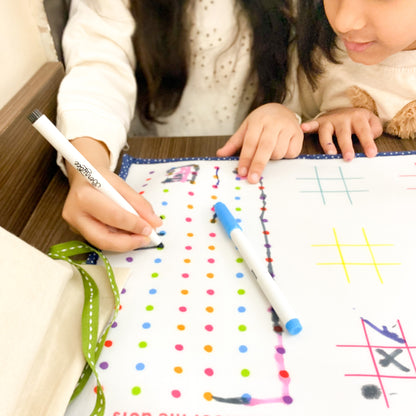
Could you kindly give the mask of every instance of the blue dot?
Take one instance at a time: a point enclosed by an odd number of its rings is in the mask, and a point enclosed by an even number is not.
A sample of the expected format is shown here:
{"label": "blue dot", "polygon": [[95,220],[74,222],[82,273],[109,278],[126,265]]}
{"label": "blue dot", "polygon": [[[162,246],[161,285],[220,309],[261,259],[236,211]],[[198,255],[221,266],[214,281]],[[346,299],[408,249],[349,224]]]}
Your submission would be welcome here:
{"label": "blue dot", "polygon": [[146,322],[142,324],[142,327],[145,329],[149,329],[151,326],[152,325],[148,322]]}
{"label": "blue dot", "polygon": [[246,345],[241,345],[239,346],[239,350],[242,354],[243,353],[247,352],[248,349]]}
{"label": "blue dot", "polygon": [[241,398],[244,403],[250,403],[251,399],[251,395],[247,393],[246,393],[242,395]]}
{"label": "blue dot", "polygon": [[246,311],[246,308],[244,306],[240,306],[239,308],[238,306],[238,312],[242,313]]}
{"label": "blue dot", "polygon": [[164,201],[162,203],[163,207],[164,206],[168,205],[168,202]]}
{"label": "blue dot", "polygon": [[242,278],[244,275],[244,274],[240,272],[236,274],[237,279],[238,278]]}
{"label": "blue dot", "polygon": [[240,198],[242,197],[237,196],[233,199],[238,200],[242,199]]}
{"label": "blue dot", "polygon": [[159,237],[160,236],[164,236],[166,233],[166,231],[162,231],[164,230],[158,232]]}
{"label": "blue dot", "polygon": [[159,258],[157,258],[153,261],[156,263],[160,263],[163,261]]}
{"label": "blue dot", "polygon": [[149,290],[149,294],[156,294],[157,292],[157,290],[153,288],[154,289],[151,289]]}
{"label": "blue dot", "polygon": [[144,370],[145,366],[143,363],[140,363],[136,364],[136,368],[139,372],[140,371]]}
{"label": "blue dot", "polygon": [[237,223],[241,223],[243,221],[239,218],[237,218],[236,221]]}

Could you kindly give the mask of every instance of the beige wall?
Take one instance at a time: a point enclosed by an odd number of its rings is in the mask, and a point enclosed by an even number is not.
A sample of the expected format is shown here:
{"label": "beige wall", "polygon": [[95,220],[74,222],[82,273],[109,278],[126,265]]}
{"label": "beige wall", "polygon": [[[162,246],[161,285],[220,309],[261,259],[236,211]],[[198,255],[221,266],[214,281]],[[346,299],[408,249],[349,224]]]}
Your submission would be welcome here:
{"label": "beige wall", "polygon": [[0,0],[0,38],[2,41],[0,44],[0,109],[4,106],[34,73],[47,61],[56,60],[56,55],[54,51],[52,40],[48,28],[42,4],[42,0]]}

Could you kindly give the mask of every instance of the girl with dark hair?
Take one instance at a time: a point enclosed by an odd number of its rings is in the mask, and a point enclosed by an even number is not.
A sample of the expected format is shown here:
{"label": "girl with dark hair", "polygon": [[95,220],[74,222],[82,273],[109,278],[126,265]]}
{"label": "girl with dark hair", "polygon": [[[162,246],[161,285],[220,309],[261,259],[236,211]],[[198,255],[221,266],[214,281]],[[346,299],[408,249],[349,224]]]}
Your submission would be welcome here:
{"label": "girl with dark hair", "polygon": [[[290,70],[289,45],[293,39],[293,17],[291,0],[130,0],[72,0],[70,18],[64,34],[63,48],[67,74],[62,83],[58,97],[58,127],[72,142],[108,179],[140,214],[141,219],[119,209],[97,192],[93,192],[82,176],[67,166],[70,189],[62,214],[66,221],[92,243],[103,249],[125,251],[145,245],[152,227],[160,226],[160,220],[148,204],[112,172],[126,140],[131,121],[136,111],[142,124],[156,135],[166,136],[233,135],[218,154],[222,156],[230,155],[241,149],[238,171],[251,182],[257,182],[269,158],[295,157],[300,153],[303,137],[296,114],[288,108],[297,109],[297,90],[289,80]],[[258,106],[265,111],[257,112]]]}
{"label": "girl with dark hair", "polygon": [[[416,138],[416,27],[414,20],[416,13],[416,2],[405,0],[298,0],[298,49],[300,65],[303,71],[299,77],[303,112],[305,118],[316,118],[302,125],[303,132],[319,132],[320,142],[326,153],[337,153],[332,137],[335,134],[344,159],[349,160],[354,157],[351,135],[356,134],[367,156],[376,156],[377,149],[374,139],[384,132],[403,138]],[[311,32],[310,27],[316,28]]]}

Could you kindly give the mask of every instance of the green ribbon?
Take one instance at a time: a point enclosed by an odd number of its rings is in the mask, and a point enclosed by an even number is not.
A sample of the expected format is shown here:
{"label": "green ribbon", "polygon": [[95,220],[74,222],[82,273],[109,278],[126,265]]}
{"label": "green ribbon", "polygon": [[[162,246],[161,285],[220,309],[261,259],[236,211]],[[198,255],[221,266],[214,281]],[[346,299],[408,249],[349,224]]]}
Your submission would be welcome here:
{"label": "green ribbon", "polygon": [[[78,396],[84,387],[93,372],[97,383],[97,396],[95,406],[90,416],[103,416],[105,409],[105,398],[96,365],[109,331],[117,316],[120,304],[120,297],[113,270],[107,258],[98,250],[83,242],[77,241],[71,241],[52,246],[47,254],[52,258],[63,260],[69,263],[78,269],[82,278],[84,290],[84,305],[83,305],[81,326],[82,330],[82,350],[86,360],[86,364],[76,386],[72,395],[71,400]],[[81,255],[91,254],[95,253],[101,258],[104,263],[114,298],[115,307],[112,318],[108,322],[101,336],[98,339],[99,311],[99,290],[94,280],[85,270],[81,265],[81,262],[71,259],[71,257]]]}

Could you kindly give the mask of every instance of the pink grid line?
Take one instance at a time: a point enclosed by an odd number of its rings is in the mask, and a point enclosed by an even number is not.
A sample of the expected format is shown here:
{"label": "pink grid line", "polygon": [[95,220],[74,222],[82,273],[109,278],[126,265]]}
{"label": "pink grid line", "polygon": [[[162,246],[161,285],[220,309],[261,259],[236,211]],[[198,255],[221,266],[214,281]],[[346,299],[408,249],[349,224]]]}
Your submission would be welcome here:
{"label": "pink grid line", "polygon": [[399,320],[397,320],[398,325],[401,333],[402,338],[405,342],[402,344],[400,344],[400,348],[407,351],[414,371],[415,375],[411,376],[403,376],[385,375],[381,374],[375,357],[372,349],[378,348],[383,349],[397,349],[399,346],[379,346],[371,345],[368,334],[365,321],[361,317],[361,321],[366,341],[366,344],[362,345],[337,345],[337,347],[364,348],[368,348],[373,364],[375,370],[375,374],[352,374],[354,373],[345,374],[345,376],[350,377],[364,377],[377,378],[387,407],[388,408],[390,407],[388,399],[383,382],[383,379],[399,379],[416,380],[416,366],[411,351],[412,349],[416,349],[416,346],[409,346],[404,335],[403,329]]}

